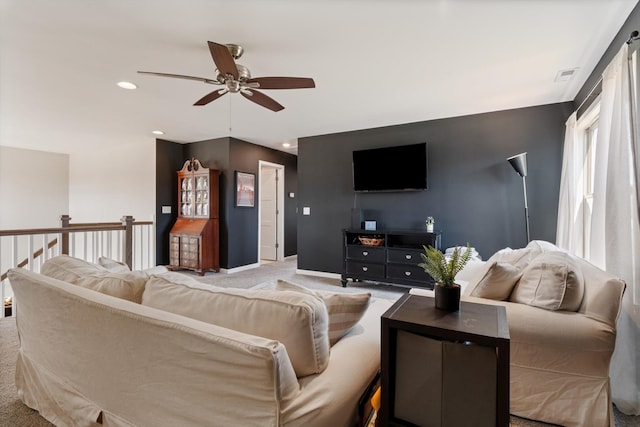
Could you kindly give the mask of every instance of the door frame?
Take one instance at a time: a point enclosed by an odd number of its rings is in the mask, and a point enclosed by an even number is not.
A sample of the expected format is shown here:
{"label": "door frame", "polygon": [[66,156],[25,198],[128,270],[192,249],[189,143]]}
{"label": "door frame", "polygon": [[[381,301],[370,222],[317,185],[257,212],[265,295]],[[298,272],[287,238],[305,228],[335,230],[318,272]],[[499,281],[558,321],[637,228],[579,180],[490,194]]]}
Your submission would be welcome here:
{"label": "door frame", "polygon": [[[277,169],[278,173],[278,179],[276,188],[277,200],[277,207],[278,211],[276,227],[277,227],[277,242],[278,246],[276,252],[276,260],[280,261],[284,259],[284,211],[285,188],[284,184],[285,172],[285,165],[259,160],[258,177],[258,191],[257,200],[260,201],[260,192],[262,188],[262,168],[265,167]],[[261,238],[262,208],[261,203],[258,203],[258,244],[257,248],[258,252],[258,264],[261,259]]]}

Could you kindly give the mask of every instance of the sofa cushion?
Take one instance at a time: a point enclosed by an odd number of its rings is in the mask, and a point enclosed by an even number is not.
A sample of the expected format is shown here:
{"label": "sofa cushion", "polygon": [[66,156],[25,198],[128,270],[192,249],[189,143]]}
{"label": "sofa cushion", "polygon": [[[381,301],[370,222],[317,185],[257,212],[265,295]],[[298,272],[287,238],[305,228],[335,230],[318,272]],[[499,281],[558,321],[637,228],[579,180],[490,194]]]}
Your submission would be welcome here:
{"label": "sofa cushion", "polygon": [[498,300],[507,300],[522,273],[516,266],[508,262],[500,261],[493,261],[490,265],[483,277],[481,277],[470,295],[476,297],[486,298]]}
{"label": "sofa cushion", "polygon": [[326,306],[329,318],[329,333],[330,347],[336,343],[354,326],[358,323],[369,306],[371,295],[370,293],[336,293],[315,291],[307,288],[301,285],[282,280],[277,280],[275,286],[276,290],[298,292],[321,297]]}
{"label": "sofa cushion", "polygon": [[149,270],[158,273],[167,271],[166,267],[156,267],[143,271],[129,271],[113,272],[100,265],[77,258],[65,255],[61,255],[52,258],[43,264],[40,272],[44,275],[100,292],[105,294],[135,302],[140,303],[146,282],[149,277]]}
{"label": "sofa cushion", "polygon": [[127,271],[125,272],[109,272],[101,274],[95,274],[79,278],[71,283],[112,296],[128,300],[137,303],[141,303],[142,296],[146,283],[150,276],[142,271]]}
{"label": "sofa cushion", "polygon": [[284,344],[297,376],[299,377],[322,372],[328,364],[330,352],[328,332],[328,315],[324,302],[317,296],[294,292],[284,292],[273,290],[257,290],[222,288],[204,284],[179,272],[152,276],[147,283],[142,298],[142,304],[242,332],[279,341]]}
{"label": "sofa cushion", "polygon": [[107,257],[102,256],[98,258],[98,264],[112,272],[116,272],[131,271],[131,270],[127,264]]}
{"label": "sofa cushion", "polygon": [[99,265],[77,258],[66,255],[60,255],[47,260],[41,267],[41,274],[74,284],[76,280],[93,274],[100,273],[104,274],[109,273],[109,270]]}
{"label": "sofa cushion", "polygon": [[522,272],[522,276],[512,292],[510,300],[514,302],[526,304],[550,310],[556,310],[577,311],[581,304],[584,292],[584,281],[582,272],[576,259],[568,253],[557,251],[550,251],[542,253],[532,260]]}

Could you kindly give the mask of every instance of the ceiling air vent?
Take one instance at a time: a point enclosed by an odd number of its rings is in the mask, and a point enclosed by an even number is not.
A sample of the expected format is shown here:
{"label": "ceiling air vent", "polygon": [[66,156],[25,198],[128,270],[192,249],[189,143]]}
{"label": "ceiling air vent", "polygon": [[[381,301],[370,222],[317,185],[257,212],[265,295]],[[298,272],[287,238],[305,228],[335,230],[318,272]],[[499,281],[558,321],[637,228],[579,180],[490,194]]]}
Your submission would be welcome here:
{"label": "ceiling air vent", "polygon": [[563,82],[571,80],[574,76],[578,68],[574,68],[572,69],[562,70],[558,71],[554,81],[557,82]]}

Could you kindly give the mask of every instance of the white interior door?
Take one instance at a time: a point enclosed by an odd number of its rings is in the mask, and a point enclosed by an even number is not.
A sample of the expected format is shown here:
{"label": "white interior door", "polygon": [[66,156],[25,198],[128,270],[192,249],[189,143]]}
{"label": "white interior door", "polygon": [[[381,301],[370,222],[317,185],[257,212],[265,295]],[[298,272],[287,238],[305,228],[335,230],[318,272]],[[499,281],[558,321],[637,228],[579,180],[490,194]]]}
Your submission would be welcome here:
{"label": "white interior door", "polygon": [[274,167],[261,165],[260,194],[260,260],[277,260],[278,238],[278,169]]}

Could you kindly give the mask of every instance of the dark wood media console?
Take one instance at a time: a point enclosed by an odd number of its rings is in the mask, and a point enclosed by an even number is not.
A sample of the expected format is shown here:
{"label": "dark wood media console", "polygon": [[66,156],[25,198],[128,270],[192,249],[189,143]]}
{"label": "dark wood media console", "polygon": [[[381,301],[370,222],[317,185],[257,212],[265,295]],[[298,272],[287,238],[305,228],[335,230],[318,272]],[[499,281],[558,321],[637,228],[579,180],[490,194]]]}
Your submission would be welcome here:
{"label": "dark wood media console", "polygon": [[[423,245],[440,249],[441,234],[437,232],[431,233],[419,231],[371,231],[352,229],[345,229],[343,233],[343,272],[341,276],[342,286],[346,287],[348,279],[356,281],[371,281],[419,287],[433,288],[433,279],[421,268],[416,265],[422,262],[420,255],[423,250]],[[382,239],[382,244],[378,246],[364,245],[359,238],[372,239]]]}

